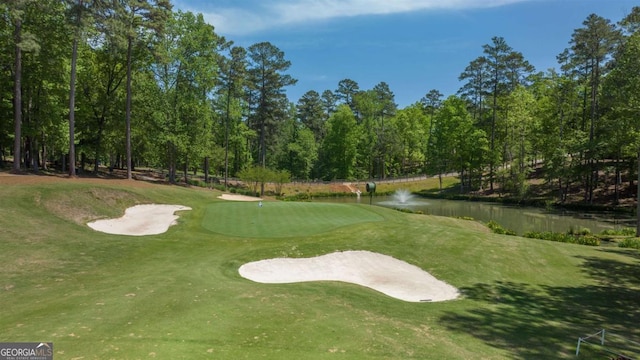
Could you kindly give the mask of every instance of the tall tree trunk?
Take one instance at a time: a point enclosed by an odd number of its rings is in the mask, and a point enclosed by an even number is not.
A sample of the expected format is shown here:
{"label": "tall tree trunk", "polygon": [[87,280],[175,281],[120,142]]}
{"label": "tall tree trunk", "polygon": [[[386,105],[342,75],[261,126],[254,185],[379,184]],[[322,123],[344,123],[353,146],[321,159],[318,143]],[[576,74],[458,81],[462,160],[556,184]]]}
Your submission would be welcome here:
{"label": "tall tree trunk", "polygon": [[47,155],[46,136],[43,130],[42,135],[42,142],[41,146],[42,150],[42,168],[45,170],[47,170],[47,161],[48,153]]}
{"label": "tall tree trunk", "polygon": [[619,204],[619,184],[620,170],[619,165],[620,167],[620,160],[619,162],[620,157],[618,152],[618,154],[616,154],[615,164],[614,185],[614,190],[615,200],[614,204],[617,205]]}
{"label": "tall tree trunk", "polygon": [[169,181],[172,185],[176,183],[176,154],[175,147],[172,142],[171,144],[170,142],[166,145],[168,145],[169,169]]}
{"label": "tall tree trunk", "polygon": [[595,149],[595,128],[597,117],[597,91],[599,84],[599,61],[595,61],[594,71],[592,70],[590,116],[589,143],[589,163],[590,167],[589,188],[589,203],[593,204],[593,194],[597,181],[598,174],[597,169]]}
{"label": "tall tree trunk", "polygon": [[185,185],[189,186],[188,175],[188,159],[185,158],[185,160],[183,168],[183,172]]}
{"label": "tall tree trunk", "polygon": [[22,99],[21,92],[22,88],[21,84],[22,72],[22,62],[21,60],[22,54],[20,46],[22,21],[21,19],[17,19],[15,23],[14,39],[15,41],[15,57],[14,90],[14,132],[15,136],[14,145],[14,151],[13,172],[19,172],[21,167],[21,141],[22,103]]}
{"label": "tall tree trunk", "polygon": [[[95,147],[94,172],[95,176],[98,174],[99,166],[99,159],[100,159],[102,139],[106,120],[105,116],[104,111],[100,118],[97,119],[98,123],[98,126]],[[111,165],[111,172],[113,168]]]}
{"label": "tall tree trunk", "polygon": [[209,157],[207,156],[204,161],[204,180],[206,185],[208,186],[209,182]]}
{"label": "tall tree trunk", "polygon": [[29,149],[31,165],[32,170],[36,172],[39,171],[39,156],[38,158],[39,153],[37,150],[38,148],[37,137],[33,136],[30,142],[30,149]]}
{"label": "tall tree trunk", "polygon": [[497,85],[498,79],[496,73],[495,83],[493,91],[493,104],[491,124],[491,133],[490,146],[491,156],[489,164],[490,166],[490,173],[489,171],[490,179],[489,178],[490,185],[490,191],[494,191],[494,183],[495,161],[494,153],[495,151],[495,130],[497,114]]}
{"label": "tall tree trunk", "polygon": [[[78,37],[76,33],[73,40],[71,64],[70,85],[69,106],[69,155],[71,159],[75,159],[75,97],[76,69],[77,57]],[[75,177],[76,175],[75,162],[70,162],[69,171],[69,177]]]}
{"label": "tall tree trunk", "polygon": [[131,82],[132,52],[133,40],[130,35],[128,38],[127,51],[127,60],[126,99],[126,107],[125,111],[126,125],[126,153],[127,179],[132,180],[132,162],[131,139],[131,96],[132,98],[131,89]]}
{"label": "tall tree trunk", "polygon": [[637,197],[636,201],[637,205],[636,212],[637,216],[636,233],[636,237],[640,237],[640,148],[638,148],[637,163],[638,168],[637,177],[638,175],[637,182]]}
{"label": "tall tree trunk", "polygon": [[231,89],[227,93],[226,106],[225,129],[225,157],[224,164],[225,162],[224,177],[224,187],[227,191],[228,183],[228,171],[229,163],[228,165],[229,153],[229,124],[230,118],[229,114],[230,110],[230,103]]}
{"label": "tall tree trunk", "polygon": [[[23,87],[21,96],[22,102],[22,121],[21,128],[29,128],[34,127],[33,120],[33,95],[31,87],[27,86],[26,88]],[[26,171],[31,167],[31,146],[32,140],[30,135],[26,134],[21,134],[24,138],[21,149],[22,153],[22,163]]]}
{"label": "tall tree trunk", "polygon": [[[265,138],[266,126],[265,121],[267,121],[263,119],[261,126],[260,141],[260,158],[261,164],[263,169],[266,169],[266,149]],[[260,196],[264,196],[264,181],[262,181],[261,184]]]}

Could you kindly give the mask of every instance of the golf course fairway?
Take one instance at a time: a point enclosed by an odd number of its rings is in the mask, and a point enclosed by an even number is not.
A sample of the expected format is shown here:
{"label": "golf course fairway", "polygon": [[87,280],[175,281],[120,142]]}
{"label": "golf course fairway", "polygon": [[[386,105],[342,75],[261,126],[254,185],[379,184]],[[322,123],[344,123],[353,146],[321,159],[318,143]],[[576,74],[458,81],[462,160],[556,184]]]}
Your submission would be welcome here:
{"label": "golf course fairway", "polygon": [[[218,199],[219,191],[122,180],[76,179],[24,175],[17,181],[0,175],[0,302],[3,308],[0,324],[1,342],[54,342],[54,359],[511,359],[575,359],[577,338],[603,330],[630,339],[640,340],[640,256],[638,251],[609,247],[590,247],[494,234],[475,221],[406,213],[371,205],[333,205],[314,203],[281,203],[267,198],[263,203],[236,203]],[[421,269],[461,291],[456,300],[437,302],[406,302],[364,286],[338,281],[318,281],[278,284],[253,282],[238,274],[242,265],[271,258],[312,258],[345,251],[364,251],[388,256]],[[170,204],[189,207],[166,232],[144,236],[113,235],[95,231],[86,224],[94,220],[122,217],[126,209],[139,204]],[[608,358],[596,345],[582,344],[579,358]]]}

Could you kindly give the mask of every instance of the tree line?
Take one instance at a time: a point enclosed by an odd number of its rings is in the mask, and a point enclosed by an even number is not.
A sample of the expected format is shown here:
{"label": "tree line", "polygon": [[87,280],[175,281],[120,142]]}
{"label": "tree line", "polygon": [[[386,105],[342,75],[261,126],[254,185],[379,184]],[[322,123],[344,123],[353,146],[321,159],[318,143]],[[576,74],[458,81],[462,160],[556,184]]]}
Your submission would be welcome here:
{"label": "tree line", "polygon": [[616,198],[625,173],[631,184],[640,152],[640,32],[640,7],[616,23],[592,13],[568,38],[568,48],[557,56],[558,68],[538,71],[499,35],[480,47],[479,53],[458,76],[462,84],[459,92],[446,98],[435,88],[411,105],[400,109],[388,84],[382,81],[370,89],[360,89],[358,82],[347,78],[338,82],[335,89],[309,90],[294,103],[287,98],[285,90],[297,82],[287,71],[291,64],[280,49],[266,41],[243,48],[219,35],[201,14],[174,10],[169,0],[0,0],[0,148],[3,164],[11,156],[15,172],[56,167],[75,177],[77,169],[98,172],[101,166],[126,169],[128,178],[136,165],[167,169],[171,183],[192,170],[226,180],[256,166],[288,174],[295,179],[368,179],[421,174],[440,175],[453,172],[459,174],[461,190],[494,189],[525,195],[528,176],[535,168],[542,167],[547,180],[557,188],[558,198],[563,201],[572,188],[581,187],[585,201],[592,201],[596,192],[614,178]]}

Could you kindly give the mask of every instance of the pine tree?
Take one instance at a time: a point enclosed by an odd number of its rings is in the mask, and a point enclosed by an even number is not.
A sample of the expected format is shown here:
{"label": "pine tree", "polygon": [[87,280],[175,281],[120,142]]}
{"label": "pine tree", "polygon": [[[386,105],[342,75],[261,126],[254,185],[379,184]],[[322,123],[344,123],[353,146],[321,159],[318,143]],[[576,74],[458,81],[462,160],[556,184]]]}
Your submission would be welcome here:
{"label": "pine tree", "polygon": [[585,201],[593,202],[593,191],[597,183],[596,144],[596,134],[600,112],[599,105],[601,80],[607,71],[606,65],[611,59],[616,47],[620,42],[620,33],[610,21],[592,13],[583,23],[583,28],[576,29],[572,35],[570,59],[571,65],[584,75],[585,88],[583,106],[583,128],[586,128],[587,118],[588,122],[589,143],[585,151],[585,161],[588,166],[589,172],[585,177]]}
{"label": "pine tree", "polygon": [[[290,61],[286,60],[282,51],[269,42],[261,42],[248,47],[248,54],[250,62],[248,72],[250,85],[256,90],[257,104],[251,119],[252,128],[256,131],[259,137],[258,147],[258,157],[260,165],[265,169],[267,164],[267,147],[274,142],[274,138],[277,133],[277,126],[285,117],[288,102],[284,90],[286,86],[294,85],[297,81],[289,75],[284,73],[291,65]],[[261,194],[265,191],[262,187]]]}
{"label": "pine tree", "polygon": [[319,94],[315,90],[310,90],[304,94],[299,100],[297,104],[297,116],[300,122],[313,132],[317,144],[320,143],[325,133],[324,125],[325,117],[324,107]]}
{"label": "pine tree", "polygon": [[228,58],[222,58],[220,73],[221,77],[218,92],[224,104],[223,116],[224,122],[224,148],[225,152],[224,159],[224,183],[226,189],[228,185],[229,167],[229,153],[231,129],[236,129],[241,115],[237,110],[243,97],[243,91],[247,76],[247,52],[243,47],[235,46],[231,48]]}

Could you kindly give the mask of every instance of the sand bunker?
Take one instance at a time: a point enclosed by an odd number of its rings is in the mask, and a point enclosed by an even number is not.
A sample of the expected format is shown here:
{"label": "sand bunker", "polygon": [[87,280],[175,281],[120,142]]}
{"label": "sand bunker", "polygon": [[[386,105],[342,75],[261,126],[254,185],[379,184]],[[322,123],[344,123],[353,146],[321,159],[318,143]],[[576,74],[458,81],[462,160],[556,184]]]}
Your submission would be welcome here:
{"label": "sand bunker", "polygon": [[263,200],[263,199],[256,197],[234,194],[223,194],[217,197],[224,200],[239,201],[259,201]]}
{"label": "sand bunker", "polygon": [[357,284],[368,287],[398,299],[410,302],[439,301],[453,300],[460,294],[456,288],[434,277],[418,267],[386,255],[367,251],[346,251],[333,253],[311,258],[280,258],[257,261],[242,265],[238,270],[241,276],[250,280],[262,283],[286,283],[316,281],[339,281]]}
{"label": "sand bunker", "polygon": [[127,209],[123,217],[116,219],[107,219],[94,221],[87,224],[90,227],[95,230],[111,234],[139,236],[160,234],[166,232],[170,226],[175,224],[178,216],[174,214],[176,211],[191,210],[189,207],[178,205],[167,205],[147,204],[145,205],[138,205]]}

